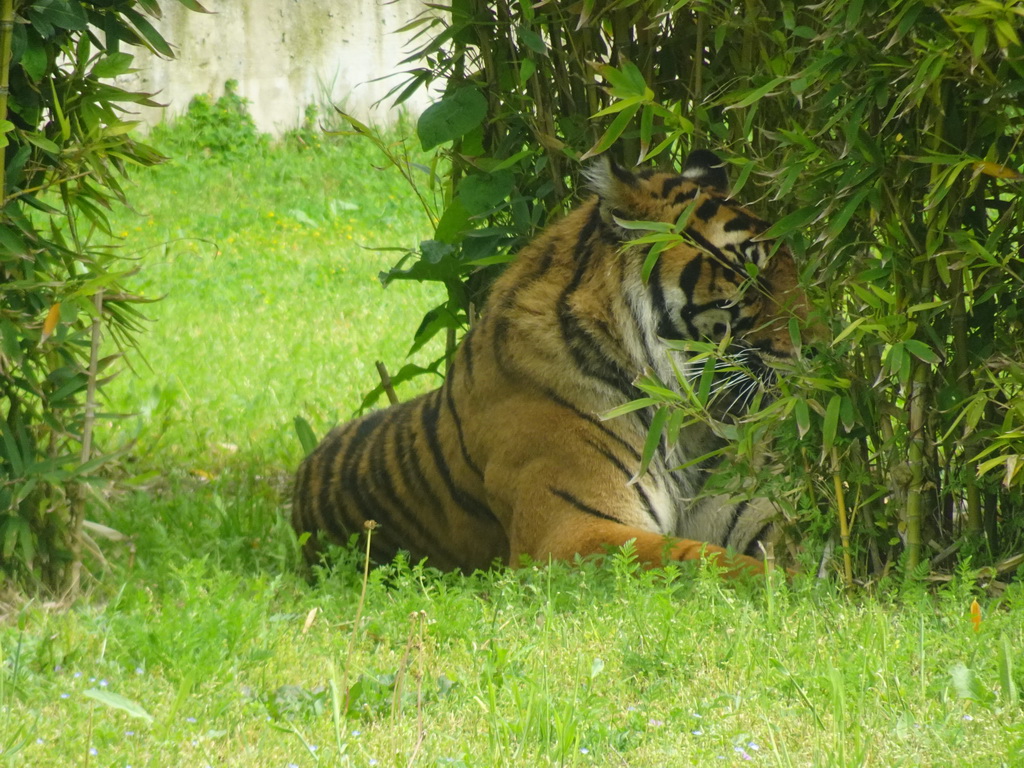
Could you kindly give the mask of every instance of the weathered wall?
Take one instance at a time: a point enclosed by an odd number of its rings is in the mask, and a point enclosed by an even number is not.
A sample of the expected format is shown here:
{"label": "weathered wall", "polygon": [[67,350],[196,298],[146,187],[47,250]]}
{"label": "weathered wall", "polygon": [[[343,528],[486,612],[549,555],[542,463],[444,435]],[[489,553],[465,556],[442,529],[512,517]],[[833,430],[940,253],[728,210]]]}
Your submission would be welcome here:
{"label": "weathered wall", "polygon": [[[361,119],[383,122],[393,116],[387,104],[373,110],[372,105],[403,79],[393,76],[382,82],[371,82],[402,70],[397,63],[405,56],[409,34],[395,35],[396,30],[425,10],[423,0],[202,0],[212,14],[192,13],[176,2],[161,2],[165,16],[154,24],[177,50],[177,59],[168,61],[141,51],[137,55],[131,87],[157,93],[163,109],[141,109],[139,116],[148,125],[183,112],[194,94],[205,92],[219,97],[226,79],[238,80],[240,94],[251,101],[250,110],[260,130],[275,134],[299,124],[307,105],[337,104]],[[426,93],[420,93],[406,107],[416,114],[428,104]]]}

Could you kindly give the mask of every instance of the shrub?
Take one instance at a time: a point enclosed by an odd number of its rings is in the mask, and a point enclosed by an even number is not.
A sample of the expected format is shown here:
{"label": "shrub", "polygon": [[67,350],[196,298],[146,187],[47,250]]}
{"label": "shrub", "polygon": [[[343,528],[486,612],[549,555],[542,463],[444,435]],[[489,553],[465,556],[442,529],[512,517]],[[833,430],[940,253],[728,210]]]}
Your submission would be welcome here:
{"label": "shrub", "polygon": [[[1020,133],[1024,62],[1017,5],[832,0],[814,6],[632,0],[537,5],[503,0],[454,0],[441,16],[429,10],[412,24],[422,45],[409,59],[409,80],[393,92],[399,103],[418,88],[443,83],[443,96],[418,119],[419,140],[437,155],[426,204],[435,226],[435,236],[410,253],[388,277],[442,281],[450,298],[423,321],[416,337],[464,328],[486,282],[481,270],[508,257],[565,203],[584,159],[607,150],[628,161],[677,163],[692,148],[712,146],[728,158],[740,188],[776,221],[769,234],[787,239],[801,262],[819,314],[832,327],[832,339],[813,364],[790,379],[781,397],[743,423],[714,425],[733,438],[740,471],[760,474],[758,493],[771,492],[804,536],[814,532],[834,540],[845,580],[875,576],[902,562],[910,574],[929,558],[949,564],[955,552],[989,563],[1024,544],[1024,369],[1021,247],[1024,210],[1020,192],[1024,154]],[[778,433],[773,462],[758,472],[750,465],[769,432]],[[700,403],[671,401],[663,407],[700,412]],[[355,132],[372,133],[353,120]]]}
{"label": "shrub", "polygon": [[[106,332],[123,349],[139,326],[138,300],[124,285],[134,268],[122,259],[115,248],[94,243],[94,235],[110,235],[105,211],[125,199],[120,180],[132,165],[153,165],[163,159],[155,150],[132,137],[120,105],[127,103],[154,105],[147,94],[126,92],[109,81],[130,70],[132,59],[120,46],[143,46],[168,57],[172,51],[143,13],[159,13],[157,2],[129,0],[97,2],[30,0],[19,3],[17,19],[11,0],[1,0],[0,17],[0,107],[2,203],[0,207],[0,574],[29,590],[68,595],[79,587],[81,552],[90,540],[84,528],[85,501],[100,466],[109,458],[93,446],[93,424],[100,415],[99,391],[114,371],[117,355],[101,356],[100,337]],[[180,0],[187,8],[202,10],[196,0]]]}

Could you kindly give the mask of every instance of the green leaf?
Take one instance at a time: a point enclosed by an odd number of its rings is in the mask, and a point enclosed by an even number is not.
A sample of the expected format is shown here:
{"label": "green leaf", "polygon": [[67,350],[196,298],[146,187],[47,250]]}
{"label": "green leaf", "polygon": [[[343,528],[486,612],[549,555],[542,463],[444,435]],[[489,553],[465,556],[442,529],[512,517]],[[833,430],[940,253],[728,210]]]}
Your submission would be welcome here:
{"label": "green leaf", "polygon": [[835,238],[844,231],[850,220],[864,201],[873,190],[871,187],[861,187],[846,204],[840,212],[829,220],[828,227],[828,233],[830,237]]}
{"label": "green leaf", "polygon": [[101,78],[113,78],[129,72],[134,58],[132,55],[124,53],[114,53],[99,60],[94,66],[91,73],[94,77]]}
{"label": "green leaf", "polygon": [[620,99],[636,98],[642,100],[650,100],[654,94],[647,86],[642,73],[633,63],[625,61],[620,69],[610,65],[602,65],[597,68],[598,72],[610,83],[612,95]]}
{"label": "green leaf", "polygon": [[647,397],[638,399],[612,409],[600,415],[601,420],[608,420],[652,406],[659,404],[660,400],[653,398]]}
{"label": "green leaf", "polygon": [[547,50],[545,43],[541,35],[534,31],[524,26],[520,26],[517,30],[519,41],[532,51],[539,54],[545,54]]}
{"label": "green leaf", "polygon": [[61,151],[58,145],[51,140],[40,134],[28,132],[24,134],[24,138],[30,143],[39,148],[53,155],[59,155]]}
{"label": "green leaf", "polygon": [[820,216],[821,212],[819,204],[801,208],[788,214],[775,222],[761,237],[771,239],[787,235],[794,231],[806,227]]}
{"label": "green leaf", "polygon": [[521,87],[532,77],[536,70],[536,64],[533,59],[527,58],[521,62],[519,74],[519,83]]}
{"label": "green leaf", "polygon": [[909,339],[904,342],[905,349],[919,359],[924,362],[931,365],[935,365],[942,361],[940,356],[928,345],[924,342],[916,339]]}
{"label": "green leaf", "polygon": [[488,212],[501,204],[512,192],[514,181],[514,174],[507,170],[486,174],[477,173],[466,176],[459,184],[457,195],[471,216],[478,216]]}
{"label": "green leaf", "polygon": [[822,446],[824,454],[828,454],[834,445],[837,433],[840,412],[842,405],[842,396],[838,394],[834,394],[830,399],[826,409],[822,427]]}
{"label": "green leaf", "polygon": [[158,53],[169,58],[174,58],[173,51],[162,36],[143,15],[127,7],[123,12],[126,18],[128,18],[149,45]]}
{"label": "green leaf", "polygon": [[810,429],[810,418],[809,407],[807,401],[801,397],[797,397],[794,403],[794,414],[798,431],[798,435],[802,440]]}
{"label": "green leaf", "polygon": [[661,253],[670,247],[674,242],[678,242],[678,237],[671,240],[666,240],[653,244],[646,255],[642,268],[642,280],[646,285]]}
{"label": "green leaf", "polygon": [[1016,707],[1020,699],[1013,672],[1013,654],[1009,638],[1005,633],[1001,633],[998,657],[997,662],[1001,688],[1001,698],[1011,707]]}
{"label": "green leaf", "polygon": [[136,702],[118,694],[113,692],[101,689],[87,689],[83,694],[109,707],[123,711],[133,717],[143,719],[149,722],[153,722],[154,718],[140,705]]}
{"label": "green leaf", "polygon": [[637,482],[646,472],[648,467],[661,443],[664,428],[670,409],[662,407],[657,410],[652,419],[642,454],[640,466],[635,476],[630,480],[630,484]]}
{"label": "green leaf", "polygon": [[210,11],[204,7],[196,0],[178,0],[178,2],[189,10],[194,12],[205,13],[210,13]]}
{"label": "green leaf", "polygon": [[295,416],[293,420],[293,424],[298,438],[303,450],[304,454],[308,455],[317,447],[318,443],[316,436],[308,422],[300,416]]}
{"label": "green leaf", "polygon": [[771,91],[783,83],[787,78],[783,76],[779,76],[767,82],[761,86],[750,91],[744,92],[740,92],[745,94],[740,99],[733,103],[726,106],[725,111],[746,107],[764,97]]}
{"label": "green leaf", "polygon": [[466,230],[470,228],[469,221],[471,215],[459,197],[455,197],[443,213],[435,229],[434,237],[438,240],[449,243],[459,243],[464,237]]}
{"label": "green leaf", "polygon": [[968,699],[987,704],[993,700],[992,692],[986,689],[978,680],[974,672],[961,662],[950,668],[949,673],[953,689],[960,698]]}
{"label": "green leaf", "polygon": [[[75,31],[84,31],[88,25],[88,19],[80,3],[75,0],[40,0],[33,4],[28,13],[34,24],[39,24],[43,30],[61,29]],[[50,36],[41,30],[40,34],[46,37]]]}
{"label": "green leaf", "polygon": [[481,124],[487,115],[487,100],[477,88],[472,86],[465,86],[427,108],[421,115],[417,123],[417,133],[423,150],[427,151],[441,144],[461,137]]}
{"label": "green leaf", "polygon": [[27,46],[22,54],[20,63],[25,73],[34,83],[38,83],[45,74],[48,64],[48,56],[45,48],[36,36],[33,35],[29,37]]}
{"label": "green leaf", "polygon": [[608,149],[621,135],[640,107],[639,102],[626,107],[617,115],[601,137],[580,159],[583,160],[601,153]]}
{"label": "green leaf", "polygon": [[[3,451],[1,455],[10,466],[13,471],[15,478],[24,474],[24,463],[21,450],[13,432],[7,423],[6,418],[0,421],[0,436],[3,440]],[[31,460],[30,455],[24,458]]]}

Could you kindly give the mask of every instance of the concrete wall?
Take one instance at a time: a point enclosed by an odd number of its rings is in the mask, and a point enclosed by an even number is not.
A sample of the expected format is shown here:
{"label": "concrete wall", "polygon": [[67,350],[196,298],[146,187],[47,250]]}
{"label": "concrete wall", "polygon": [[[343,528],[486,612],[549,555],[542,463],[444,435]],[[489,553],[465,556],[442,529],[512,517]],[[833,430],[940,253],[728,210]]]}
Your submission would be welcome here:
{"label": "concrete wall", "polygon": [[[136,50],[136,73],[125,82],[126,87],[156,93],[163,109],[141,109],[137,118],[150,125],[183,112],[196,92],[221,96],[225,80],[238,80],[238,93],[251,101],[250,110],[260,130],[276,134],[300,124],[307,105],[334,103],[365,121],[385,122],[395,115],[387,106],[371,107],[403,78],[393,76],[382,82],[371,81],[402,71],[397,62],[406,57],[410,33],[394,34],[396,30],[425,10],[423,0],[201,0],[211,14],[192,13],[173,0],[164,0],[163,18],[153,23],[176,50],[177,58],[170,61]],[[430,101],[422,92],[405,104],[411,113],[420,113]]]}

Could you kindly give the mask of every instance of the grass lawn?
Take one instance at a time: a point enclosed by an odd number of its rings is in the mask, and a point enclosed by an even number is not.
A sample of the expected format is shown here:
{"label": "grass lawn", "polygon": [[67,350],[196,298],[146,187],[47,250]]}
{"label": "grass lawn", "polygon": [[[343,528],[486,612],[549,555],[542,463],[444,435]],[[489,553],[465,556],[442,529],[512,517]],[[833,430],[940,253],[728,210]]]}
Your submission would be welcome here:
{"label": "grass lawn", "polygon": [[[131,197],[138,212],[117,214],[125,250],[142,259],[137,286],[159,301],[145,308],[153,321],[129,372],[108,389],[111,410],[136,414],[107,427],[105,447],[133,446],[118,470],[128,479],[91,517],[131,537],[127,542],[101,542],[107,563],[94,559],[91,596],[67,612],[36,603],[23,605],[0,624],[0,766],[531,766],[1024,766],[1024,584],[1014,583],[998,598],[986,597],[965,577],[936,592],[914,585],[844,596],[830,581],[728,585],[686,566],[639,574],[626,554],[596,566],[539,568],[465,576],[443,575],[401,562],[371,572],[364,586],[357,555],[307,581],[299,572],[295,544],[283,517],[289,477],[302,455],[291,421],[300,414],[319,432],[349,416],[376,381],[375,359],[397,371],[418,320],[438,294],[410,283],[381,290],[376,275],[397,258],[365,247],[411,245],[429,236],[428,224],[398,174],[376,169],[381,162],[369,145],[354,139],[302,150],[280,146],[227,159],[195,157],[138,175]],[[982,604],[981,625],[970,622],[972,599]]]}

